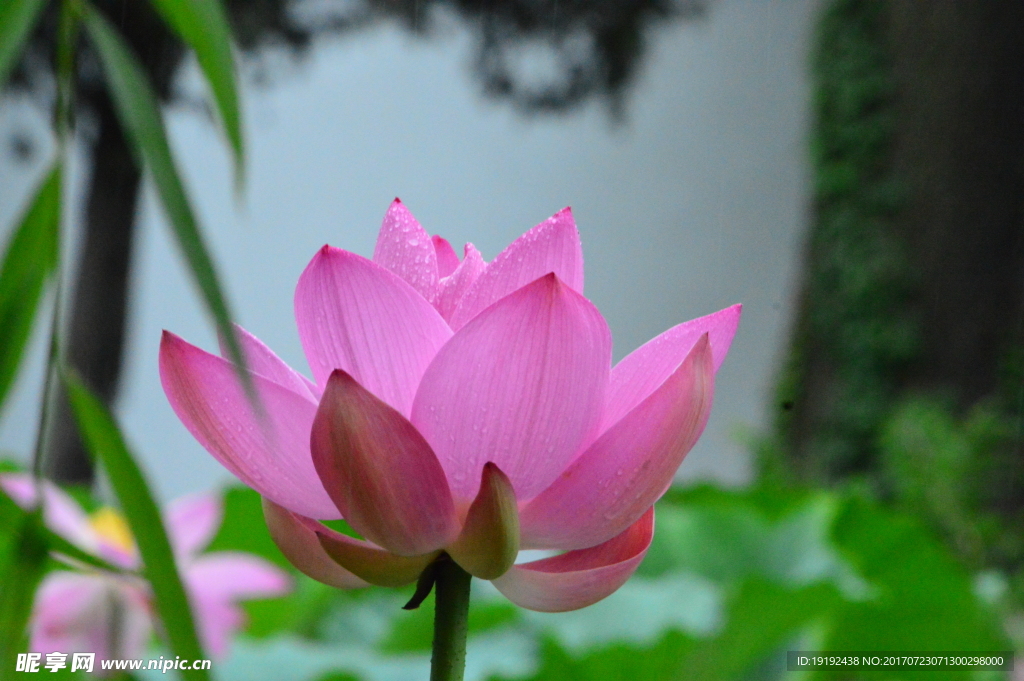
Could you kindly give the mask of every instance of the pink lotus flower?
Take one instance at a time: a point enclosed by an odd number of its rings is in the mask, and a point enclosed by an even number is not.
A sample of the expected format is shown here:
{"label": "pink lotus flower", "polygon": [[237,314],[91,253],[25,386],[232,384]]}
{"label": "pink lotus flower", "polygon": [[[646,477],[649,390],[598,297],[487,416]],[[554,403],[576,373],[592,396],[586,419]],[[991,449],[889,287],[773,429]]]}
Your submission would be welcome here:
{"label": "pink lotus flower", "polygon": [[[37,591],[32,613],[30,649],[36,652],[95,652],[98,659],[141,658],[152,633],[154,613],[148,584],[139,576],[92,571],[78,572],[61,570],[49,573]],[[198,494],[175,500],[166,509],[165,522],[188,595],[191,599],[198,632],[205,649],[217,657],[225,655],[232,636],[244,625],[244,614],[236,602],[247,599],[279,596],[291,590],[291,580],[284,572],[261,558],[242,552],[198,553],[208,544],[222,521],[221,500],[212,494]],[[69,496],[50,482],[43,483],[45,521],[48,527],[82,549],[128,571],[142,567],[132,536],[124,519],[109,507],[89,515]],[[35,506],[36,486],[30,476],[18,474],[0,475],[0,485],[21,507]]]}
{"label": "pink lotus flower", "polygon": [[[603,317],[583,295],[583,263],[579,237],[569,208],[531,229],[489,263],[468,243],[461,260],[445,239],[429,235],[397,199],[384,219],[372,260],[324,245],[301,275],[294,298],[298,330],[315,382],[299,375],[244,329],[238,332],[266,418],[256,417],[230,363],[165,332],[160,351],[161,382],[175,412],[199,442],[231,472],[262,495],[268,525],[281,550],[303,573],[342,589],[372,584],[395,586],[409,583],[444,552],[474,576],[491,580],[512,602],[537,611],[561,611],[585,607],[611,594],[637,569],[653,536],[653,508],[705,426],[711,406],[714,374],[727,353],[741,314],[738,305],[670,329],[611,367],[611,336]],[[512,565],[520,548],[566,551],[544,560]],[[347,537],[316,521],[343,517],[365,540]]]}

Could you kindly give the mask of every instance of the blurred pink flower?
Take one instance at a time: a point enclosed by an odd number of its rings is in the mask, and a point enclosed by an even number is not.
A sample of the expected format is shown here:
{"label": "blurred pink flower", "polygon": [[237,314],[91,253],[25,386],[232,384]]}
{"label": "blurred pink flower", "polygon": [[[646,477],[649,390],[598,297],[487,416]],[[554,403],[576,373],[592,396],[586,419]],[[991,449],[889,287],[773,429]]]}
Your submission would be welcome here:
{"label": "blurred pink flower", "polygon": [[[237,330],[266,418],[256,417],[230,363],[165,332],[160,351],[161,382],[175,412],[199,442],[233,474],[263,495],[268,526],[284,554],[307,576],[344,588],[375,584],[395,586],[411,582],[443,551],[474,576],[489,579],[513,602],[536,611],[561,611],[585,607],[611,594],[629,578],[644,557],[653,536],[653,508],[705,426],[711,406],[714,375],[728,351],[739,320],[740,305],[671,328],[611,367],[611,336],[603,317],[583,295],[583,262],[578,232],[569,208],[533,228],[487,264],[470,243],[461,260],[444,238],[429,236],[398,199],[386,214],[372,260],[324,245],[301,275],[294,298],[298,330],[315,382],[294,371],[251,334]],[[512,565],[519,549],[557,549],[565,553],[537,561]],[[316,521],[343,518],[366,540],[349,538]]]}
{"label": "blurred pink flower", "polygon": [[[30,650],[37,652],[95,652],[98,659],[139,658],[144,652],[152,632],[154,614],[148,584],[142,577],[91,570],[78,572],[61,570],[48,573],[36,594],[32,612]],[[279,596],[291,590],[291,580],[283,571],[257,556],[240,552],[199,553],[212,539],[222,520],[222,504],[215,494],[197,494],[175,500],[165,510],[165,523],[192,606],[198,632],[206,651],[217,657],[226,654],[231,637],[244,625],[244,613],[236,602],[247,599]],[[105,507],[88,516],[72,498],[50,482],[43,482],[44,519],[48,527],[80,548],[129,571],[142,567],[133,539],[125,520],[115,510]],[[0,475],[0,486],[19,504],[28,508],[35,504],[36,488],[31,476],[19,474]]]}

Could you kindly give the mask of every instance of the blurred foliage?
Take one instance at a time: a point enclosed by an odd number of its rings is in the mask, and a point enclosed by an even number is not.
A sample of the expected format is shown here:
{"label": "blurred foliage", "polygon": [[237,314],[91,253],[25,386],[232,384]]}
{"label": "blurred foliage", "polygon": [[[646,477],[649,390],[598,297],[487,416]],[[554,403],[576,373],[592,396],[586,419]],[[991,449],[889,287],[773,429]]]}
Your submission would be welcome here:
{"label": "blurred foliage", "polygon": [[[738,492],[703,486],[671,490],[658,505],[655,541],[637,574],[618,593],[585,610],[553,615],[526,611],[513,606],[484,582],[475,582],[470,619],[470,678],[495,681],[572,679],[651,681],[695,678],[711,680],[781,679],[793,673],[785,671],[785,650],[1006,650],[1010,646],[1000,631],[998,606],[978,596],[971,574],[914,514],[887,510],[857,489],[831,492],[762,486]],[[289,677],[298,680],[396,678],[394,668],[426,671],[432,630],[433,598],[413,612],[400,609],[412,591],[372,588],[347,592],[334,590],[298,574],[279,553],[266,529],[257,492],[236,486],[226,490],[224,522],[207,551],[244,550],[285,567],[296,579],[296,591],[282,598],[246,603],[248,640],[260,639],[259,649],[238,640],[235,657],[214,667],[216,677],[225,681],[279,678],[281,666],[302,658],[309,666]],[[1003,678],[997,672],[987,676],[915,671],[912,678],[970,679]],[[0,549],[14,541],[17,524],[1,516]],[[806,672],[806,679],[877,678],[869,674],[841,676]]]}
{"label": "blurred foliage", "polygon": [[[147,482],[126,444],[114,417],[98,398],[72,373],[64,377],[79,430],[88,451],[95,461],[102,464],[126,518],[143,564],[142,574],[148,582],[153,595],[153,607],[161,622],[172,653],[184,659],[202,659],[204,655],[189,600],[160,510],[151,493]],[[205,670],[191,669],[182,672],[183,677],[197,681],[206,681],[210,676]]]}
{"label": "blurred foliage", "polygon": [[833,0],[822,7],[812,59],[814,125],[811,137],[811,156],[814,169],[814,206],[804,260],[806,281],[787,360],[773,405],[778,446],[767,449],[762,462],[765,473],[777,479],[793,476],[807,482],[834,482],[850,474],[874,470],[877,463],[877,434],[895,399],[900,372],[915,354],[916,324],[902,313],[912,284],[902,246],[891,230],[900,204],[900,190],[891,170],[895,103],[885,24],[886,0]]}
{"label": "blurred foliage", "polygon": [[904,92],[896,86],[892,24],[893,3],[888,0],[831,0],[822,7],[812,57],[814,123],[811,139],[815,202],[805,255],[805,278],[786,364],[772,406],[775,431],[758,446],[762,484],[854,485],[882,503],[918,518],[924,527],[942,540],[964,567],[1007,586],[1006,615],[1024,605],[1024,457],[1020,456],[1024,421],[1024,353],[1018,347],[1007,354],[1002,379],[989,397],[964,405],[957,386],[937,379],[916,382],[909,377],[922,370],[924,340],[919,301],[925,282],[917,255],[908,250],[905,228],[908,190],[894,160],[898,139],[897,115]]}
{"label": "blurred foliage", "polygon": [[[887,510],[856,489],[829,492],[760,486],[742,492],[705,487],[671,491],[658,506],[656,539],[637,575],[612,597],[579,612],[550,615],[520,610],[478,581],[470,614],[469,656],[482,677],[493,681],[575,679],[782,679],[785,675],[786,649],[876,650],[1006,650],[1009,645],[1001,633],[997,609],[976,595],[971,575],[925,525],[911,514]],[[307,675],[296,672],[296,679],[393,679],[382,671],[389,663],[427,666],[433,614],[432,597],[414,612],[400,610],[409,592],[374,588],[347,592],[334,591],[296,574],[298,590],[284,598],[247,604],[250,636],[266,637],[270,657],[320,659]],[[265,530],[257,493],[234,487],[227,491],[225,521],[209,550],[248,550],[287,567]],[[271,663],[232,666],[220,678],[274,678]],[[974,679],[965,672],[915,673],[912,678]],[[804,676],[809,679],[856,678],[820,672]],[[519,672],[501,671],[518,656]]]}

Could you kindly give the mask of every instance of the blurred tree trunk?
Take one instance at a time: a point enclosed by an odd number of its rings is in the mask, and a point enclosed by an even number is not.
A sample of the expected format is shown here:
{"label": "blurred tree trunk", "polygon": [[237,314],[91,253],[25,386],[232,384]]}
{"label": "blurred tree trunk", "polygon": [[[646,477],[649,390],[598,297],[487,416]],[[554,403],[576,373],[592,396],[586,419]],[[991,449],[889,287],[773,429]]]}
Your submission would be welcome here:
{"label": "blurred tree trunk", "polygon": [[957,416],[999,391],[1003,367],[1013,346],[1020,347],[1024,317],[1024,6],[1019,0],[832,0],[824,6],[813,60],[815,118],[812,148],[816,186],[812,221],[806,245],[805,266],[790,354],[779,389],[776,456],[766,456],[766,472],[783,471],[809,482],[835,482],[855,474],[874,479],[879,473],[878,433],[901,399],[926,393],[944,401]]}
{"label": "blurred tree trunk", "polygon": [[905,205],[896,224],[921,280],[912,305],[920,326],[920,351],[901,389],[948,391],[961,410],[996,391],[1008,343],[1020,341],[1024,287],[1024,4],[1018,0],[932,0],[924,4],[906,0],[891,3],[889,15],[895,85],[897,90],[894,168],[905,188]]}
{"label": "blurred tree trunk", "polygon": [[[109,406],[116,395],[121,370],[128,301],[128,289],[134,227],[141,176],[109,99],[103,96],[102,104],[95,109],[99,131],[91,156],[91,177],[86,209],[86,223],[71,298],[64,353],[67,364],[77,370],[86,384]],[[92,465],[82,446],[65,393],[61,388],[57,393],[48,430],[47,454],[44,460],[44,474],[54,480],[67,483],[91,483],[93,475]]]}
{"label": "blurred tree trunk", "polygon": [[[91,169],[85,211],[85,223],[66,315],[67,332],[63,352],[66,363],[78,371],[85,383],[110,407],[116,398],[122,365],[129,296],[133,237],[142,176],[103,83],[94,80],[81,83],[76,94],[95,120],[96,134],[89,156]],[[161,101],[168,100],[174,75],[184,50],[146,3],[101,3],[140,59]],[[48,478],[65,483],[92,483],[93,467],[82,445],[65,392],[57,386],[47,429],[43,471]]]}

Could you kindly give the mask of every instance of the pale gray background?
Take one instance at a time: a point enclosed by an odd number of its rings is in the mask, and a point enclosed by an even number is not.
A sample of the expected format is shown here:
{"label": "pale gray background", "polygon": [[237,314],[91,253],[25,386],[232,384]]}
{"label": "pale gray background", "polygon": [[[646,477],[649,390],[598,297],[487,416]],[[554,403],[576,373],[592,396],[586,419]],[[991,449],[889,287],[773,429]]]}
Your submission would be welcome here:
{"label": "pale gray background", "polygon": [[[298,275],[324,242],[368,255],[389,200],[399,195],[431,233],[440,233],[458,246],[471,239],[489,260],[524,230],[571,204],[583,237],[588,295],[606,315],[614,335],[616,359],[678,322],[742,301],[746,307],[736,342],[719,376],[715,407],[707,432],[682,467],[682,476],[742,483],[750,477],[750,457],[742,435],[761,428],[786,335],[808,201],[806,63],[814,0],[719,0],[704,21],[668,25],[650,35],[650,52],[628,101],[626,124],[615,127],[597,102],[570,116],[523,118],[504,104],[484,98],[470,74],[473,38],[455,22],[442,20],[442,37],[422,41],[395,27],[381,26],[315,47],[305,61],[294,65],[281,55],[271,88],[243,87],[249,159],[245,193],[234,201],[228,157],[214,127],[194,112],[179,108],[167,114],[173,145],[239,320],[294,366],[308,374],[292,317],[292,295]],[[117,413],[163,498],[219,484],[231,477],[180,426],[161,392],[156,369],[160,332],[164,327],[209,350],[217,345],[150,191],[142,209],[124,390]],[[43,348],[40,334],[0,426],[0,450],[25,458],[34,438]],[[0,220],[9,225],[35,176],[12,164],[9,155],[0,159]],[[18,128],[45,146],[45,123],[25,102],[7,101],[0,106],[0,129]],[[188,91],[202,91],[194,71],[182,83]]]}

